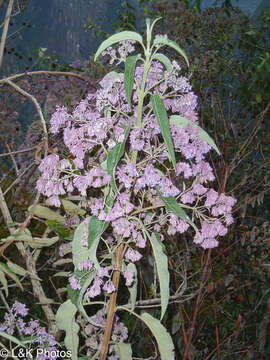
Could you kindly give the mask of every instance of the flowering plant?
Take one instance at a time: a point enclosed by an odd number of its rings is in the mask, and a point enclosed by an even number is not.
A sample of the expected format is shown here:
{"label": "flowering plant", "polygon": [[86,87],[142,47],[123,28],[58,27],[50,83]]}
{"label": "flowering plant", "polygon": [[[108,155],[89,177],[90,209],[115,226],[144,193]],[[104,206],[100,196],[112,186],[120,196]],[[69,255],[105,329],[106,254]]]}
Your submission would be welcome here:
{"label": "flowering plant", "polygon": [[[101,359],[132,359],[131,345],[123,342],[127,339],[127,330],[115,314],[119,311],[126,311],[140,319],[149,327],[157,342],[161,359],[174,359],[174,346],[170,336],[160,321],[166,312],[169,301],[169,280],[168,261],[165,251],[166,234],[170,235],[181,234],[189,230],[194,233],[194,242],[205,249],[216,247],[218,243],[217,237],[226,235],[227,228],[233,221],[231,211],[236,199],[224,194],[219,194],[210,186],[215,177],[205,157],[212,147],[219,152],[214,142],[198,124],[197,96],[193,93],[189,78],[182,75],[181,66],[160,52],[163,47],[169,46],[182,56],[188,66],[188,60],[183,50],[166,36],[159,35],[152,39],[152,31],[157,19],[152,24],[147,19],[146,46],[138,32],[126,31],[113,35],[102,43],[96,53],[95,60],[99,55],[110,56],[110,63],[125,64],[124,73],[112,71],[100,81],[100,88],[86,97],[69,113],[65,107],[58,107],[50,120],[51,133],[61,136],[67,149],[67,154],[51,154],[44,158],[39,167],[41,175],[37,182],[37,189],[47,197],[50,205],[66,208],[68,202],[74,209],[67,220],[75,229],[72,245],[74,272],[69,279],[69,299],[58,310],[56,318],[58,326],[66,332],[66,345],[75,355],[79,340],[73,341],[78,335],[78,326],[74,323],[77,309],[89,324],[89,334],[93,334],[93,341],[88,344],[88,355]],[[146,246],[151,246],[158,278],[161,310],[159,320],[146,312],[140,314],[136,312],[137,286],[137,265]],[[129,305],[117,305],[117,297],[121,275],[130,294]],[[87,314],[85,307],[99,304],[104,307],[93,317]],[[141,52],[133,56],[136,45],[140,46]],[[110,301],[92,301],[98,296]],[[79,201],[83,210],[69,200]],[[72,325],[62,319],[69,317]]]}

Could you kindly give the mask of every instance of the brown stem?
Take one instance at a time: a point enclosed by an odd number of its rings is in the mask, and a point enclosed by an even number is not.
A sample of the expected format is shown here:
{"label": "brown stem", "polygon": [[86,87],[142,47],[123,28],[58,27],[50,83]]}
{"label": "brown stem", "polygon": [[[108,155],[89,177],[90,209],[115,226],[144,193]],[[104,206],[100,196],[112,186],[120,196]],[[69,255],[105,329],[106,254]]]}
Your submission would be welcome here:
{"label": "brown stem", "polygon": [[213,303],[213,309],[215,325],[216,336],[217,352],[217,359],[219,360],[221,359],[220,348],[219,330],[217,318],[217,312],[216,301],[215,294],[212,295]]}
{"label": "brown stem", "polygon": [[111,336],[113,325],[115,314],[117,294],[118,294],[118,290],[120,275],[124,246],[125,245],[121,243],[122,239],[120,238],[118,241],[118,247],[116,251],[115,258],[115,268],[112,281],[115,288],[115,291],[111,294],[107,310],[107,315],[106,326],[102,344],[101,349],[100,356],[99,360],[106,360],[107,355],[108,351],[109,343]]}

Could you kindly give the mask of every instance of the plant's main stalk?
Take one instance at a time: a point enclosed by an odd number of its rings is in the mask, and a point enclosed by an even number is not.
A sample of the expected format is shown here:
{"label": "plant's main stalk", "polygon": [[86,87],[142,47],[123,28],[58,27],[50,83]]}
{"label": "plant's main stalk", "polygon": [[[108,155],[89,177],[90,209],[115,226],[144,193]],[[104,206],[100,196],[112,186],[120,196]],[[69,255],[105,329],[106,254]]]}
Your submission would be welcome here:
{"label": "plant's main stalk", "polygon": [[106,360],[112,331],[114,322],[116,307],[116,303],[118,291],[120,275],[122,261],[124,250],[124,245],[122,242],[122,238],[118,238],[118,245],[115,256],[115,269],[113,275],[113,284],[116,290],[111,294],[107,310],[107,315],[106,326],[103,339],[99,360]]}

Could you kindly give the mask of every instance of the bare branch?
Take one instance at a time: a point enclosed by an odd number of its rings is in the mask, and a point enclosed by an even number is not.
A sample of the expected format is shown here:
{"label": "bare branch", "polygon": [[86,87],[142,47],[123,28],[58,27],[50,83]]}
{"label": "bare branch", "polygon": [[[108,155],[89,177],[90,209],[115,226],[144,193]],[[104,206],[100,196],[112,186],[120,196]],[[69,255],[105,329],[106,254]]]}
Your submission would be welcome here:
{"label": "bare branch", "polygon": [[3,81],[12,87],[18,92],[22,94],[24,96],[30,99],[34,104],[36,108],[40,118],[43,129],[44,136],[45,142],[44,148],[45,150],[45,156],[47,155],[48,149],[48,134],[45,120],[40,106],[38,102],[35,97],[30,94],[8,79],[3,79]]}
{"label": "bare branch", "polygon": [[14,155],[22,153],[31,151],[37,148],[38,145],[32,147],[31,148],[25,149],[20,150],[6,153],[0,154],[0,157],[4,157],[12,155]]}
{"label": "bare branch", "polygon": [[32,163],[30,165],[23,170],[23,172],[21,172],[8,188],[5,190],[4,195],[5,195],[10,191],[12,187],[18,183],[23,175],[28,171],[29,171],[31,167],[35,165],[36,164]]}
{"label": "bare branch", "polygon": [[3,83],[4,83],[8,80],[14,80],[25,76],[44,75],[61,75],[74,77],[79,79],[83,81],[86,81],[83,77],[77,74],[72,72],[56,71],[51,71],[39,70],[41,71],[36,71],[28,72],[12,75],[6,78],[0,80],[0,84]]}
{"label": "bare branch", "polygon": [[11,155],[11,150],[9,145],[6,141],[5,143],[5,147],[6,146],[8,150],[13,164],[15,169],[15,170],[17,176],[19,174],[19,170],[15,159],[13,155],[12,153]]}

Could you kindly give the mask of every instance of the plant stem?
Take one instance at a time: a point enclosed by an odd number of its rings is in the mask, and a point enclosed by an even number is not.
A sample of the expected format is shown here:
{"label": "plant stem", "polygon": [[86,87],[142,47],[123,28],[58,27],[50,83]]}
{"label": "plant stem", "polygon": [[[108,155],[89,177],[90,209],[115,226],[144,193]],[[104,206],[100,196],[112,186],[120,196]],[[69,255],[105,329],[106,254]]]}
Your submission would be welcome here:
{"label": "plant stem", "polygon": [[[141,128],[142,126],[142,118],[143,106],[145,94],[145,88],[147,75],[151,64],[151,60],[147,57],[144,66],[144,71],[141,88],[138,91],[138,102],[137,121],[137,127]],[[136,163],[138,150],[133,150],[132,155],[132,162]]]}
{"label": "plant stem", "polygon": [[109,305],[108,303],[107,313],[106,326],[102,344],[101,349],[100,356],[99,360],[106,360],[107,355],[108,351],[109,343],[111,336],[113,325],[116,309],[116,300],[117,298],[121,267],[124,250],[124,245],[120,237],[118,240],[118,245],[115,256],[115,269],[113,275],[113,279],[112,279],[115,290],[110,296]]}

